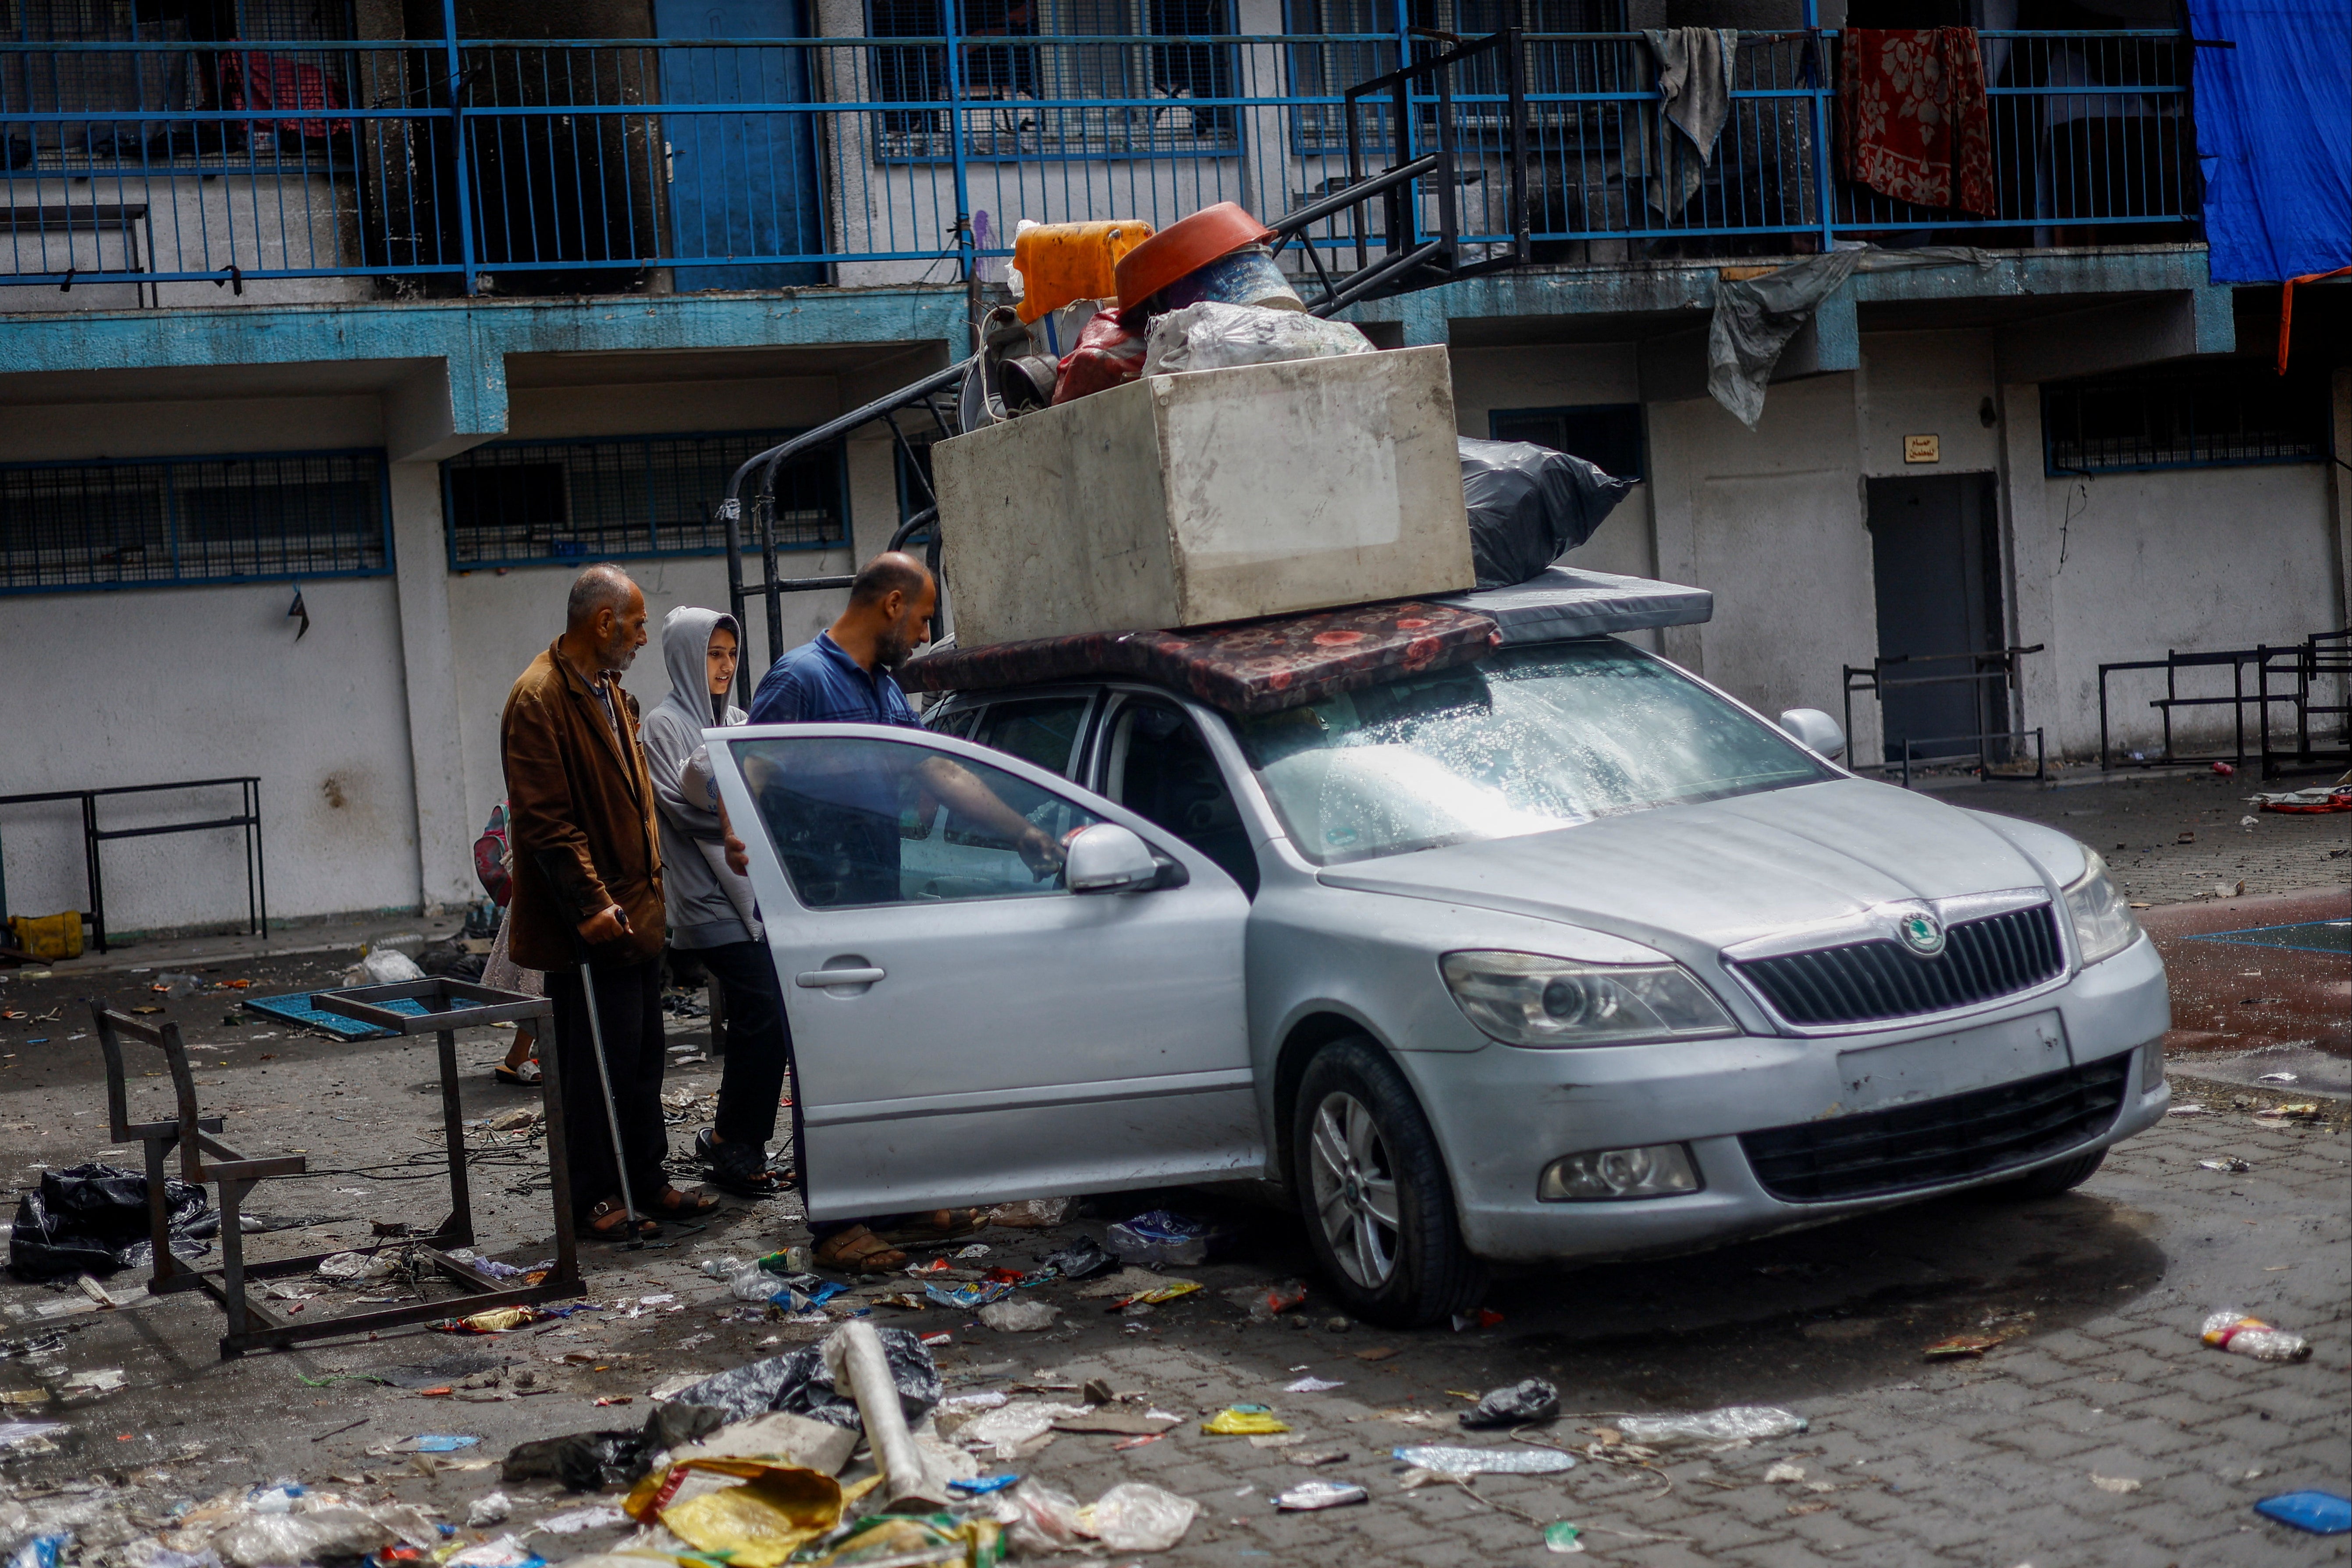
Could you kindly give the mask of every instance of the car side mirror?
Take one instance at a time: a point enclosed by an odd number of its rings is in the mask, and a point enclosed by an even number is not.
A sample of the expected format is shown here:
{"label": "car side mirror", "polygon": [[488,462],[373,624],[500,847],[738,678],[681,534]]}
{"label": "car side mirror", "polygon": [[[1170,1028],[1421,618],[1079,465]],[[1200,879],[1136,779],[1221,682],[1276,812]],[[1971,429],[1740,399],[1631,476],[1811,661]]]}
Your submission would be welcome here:
{"label": "car side mirror", "polygon": [[1822,710],[1810,708],[1785,710],[1779,717],[1780,726],[1795,739],[1822,756],[1833,759],[1841,758],[1846,751],[1847,740],[1838,722]]}
{"label": "car side mirror", "polygon": [[1066,884],[1073,894],[1096,894],[1131,891],[1153,886],[1160,879],[1160,870],[1147,844],[1130,830],[1114,823],[1101,822],[1086,827],[1066,842],[1065,868]]}

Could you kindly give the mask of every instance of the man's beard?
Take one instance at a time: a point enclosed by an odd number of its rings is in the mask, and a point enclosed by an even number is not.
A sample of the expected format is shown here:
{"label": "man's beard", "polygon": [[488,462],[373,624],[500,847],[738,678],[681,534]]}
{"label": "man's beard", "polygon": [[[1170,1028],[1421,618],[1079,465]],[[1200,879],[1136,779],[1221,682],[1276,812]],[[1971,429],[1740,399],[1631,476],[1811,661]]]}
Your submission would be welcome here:
{"label": "man's beard", "polygon": [[894,672],[909,657],[915,643],[914,633],[903,629],[894,628],[877,637],[876,650],[877,664],[886,670]]}
{"label": "man's beard", "polygon": [[637,648],[625,634],[616,631],[613,638],[600,652],[603,668],[613,671],[625,671],[634,660]]}

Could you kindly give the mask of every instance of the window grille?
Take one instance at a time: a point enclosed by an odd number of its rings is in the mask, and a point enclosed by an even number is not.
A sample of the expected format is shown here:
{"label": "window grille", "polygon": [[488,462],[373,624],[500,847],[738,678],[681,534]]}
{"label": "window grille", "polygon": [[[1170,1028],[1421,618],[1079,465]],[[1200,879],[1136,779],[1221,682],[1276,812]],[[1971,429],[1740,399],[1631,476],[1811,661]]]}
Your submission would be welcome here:
{"label": "window grille", "polygon": [[2298,371],[2282,378],[2264,361],[2235,360],[2043,385],[2042,402],[2046,472],[2049,476],[2323,460],[2327,453],[2328,395],[2325,373]]}
{"label": "window grille", "polygon": [[380,451],[345,451],[306,454],[0,465],[0,592],[55,591],[383,574],[391,570],[385,460]]}
{"label": "window grille", "polygon": [[[1233,34],[1232,0],[966,0],[961,11],[966,155],[986,159],[1129,157],[1237,152],[1241,111],[1229,105],[1193,101],[1240,96],[1237,62],[1233,45],[1204,41]],[[875,48],[874,78],[885,100],[948,100],[950,82],[941,0],[869,0],[870,36],[920,40]],[[932,161],[952,156],[952,138],[943,108],[882,110],[877,116],[877,150],[885,160]]]}
{"label": "window grille", "polygon": [[[732,475],[745,460],[797,433],[789,430],[499,443],[488,444],[443,463],[445,522],[453,569],[724,552],[727,533],[715,510]],[[779,549],[820,549],[847,543],[838,449],[809,455],[777,474],[775,514]]]}
{"label": "window grille", "polygon": [[1588,459],[1613,476],[1634,480],[1644,479],[1641,409],[1638,404],[1604,404],[1543,409],[1499,410],[1490,412],[1490,434],[1496,441],[1531,443]]}

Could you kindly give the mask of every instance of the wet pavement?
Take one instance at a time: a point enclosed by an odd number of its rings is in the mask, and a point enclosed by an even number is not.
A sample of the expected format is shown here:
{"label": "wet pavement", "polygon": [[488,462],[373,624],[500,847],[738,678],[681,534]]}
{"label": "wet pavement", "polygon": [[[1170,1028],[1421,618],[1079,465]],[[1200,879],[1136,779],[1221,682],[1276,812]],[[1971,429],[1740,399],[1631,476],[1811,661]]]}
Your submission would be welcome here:
{"label": "wet pavement", "polygon": [[[1539,1527],[1572,1520],[1591,1557],[1633,1564],[1958,1563],[1985,1568],[2344,1563],[2345,1542],[2297,1534],[2252,1513],[2255,1499],[2352,1474],[2352,1147],[2340,1117],[2310,1123],[2254,1115],[2307,1093],[2252,1077],[2244,1092],[2130,1141],[2079,1191],[2028,1203],[1944,1199],[1678,1260],[1523,1273],[1495,1283],[1484,1326],[1402,1333],[1335,1320],[1293,1218],[1238,1190],[1100,1197],[1055,1230],[988,1229],[954,1268],[1020,1267],[1155,1203],[1224,1218],[1239,1233],[1232,1255],[1178,1275],[1204,1287],[1147,1312],[1116,1311],[1064,1282],[1034,1292],[1060,1310],[1045,1333],[1001,1334],[954,1311],[869,1306],[877,1321],[951,1336],[938,1356],[950,1392],[1070,1393],[1093,1376],[1186,1418],[1155,1443],[1072,1433],[1003,1464],[1087,1500],[1118,1479],[1148,1479],[1197,1500],[1203,1511],[1169,1563],[1532,1564],[1548,1560]],[[69,1288],[0,1282],[0,1418],[64,1421],[56,1450],[5,1463],[13,1500],[86,1505],[82,1556],[148,1568],[140,1542],[178,1504],[288,1476],[361,1499],[415,1500],[460,1522],[517,1440],[641,1422],[657,1388],[808,1343],[827,1331],[733,1301],[700,1265],[806,1239],[791,1203],[730,1204],[714,1221],[641,1251],[587,1248],[590,1311],[493,1337],[411,1330],[222,1362],[219,1312],[194,1293],[142,1301],[132,1272],[109,1281],[125,1306],[78,1313]],[[240,1015],[229,989],[172,999],[122,964],[1,988],[0,1082],[0,1160],[17,1180],[105,1153],[100,1062],[82,996],[163,1009],[194,1046],[199,1092],[247,1153],[305,1152],[310,1178],[263,1184],[249,1207],[313,1222],[249,1240],[259,1258],[375,1245],[378,1222],[438,1222],[438,1091],[429,1041],[336,1042]],[[2264,837],[2288,885],[2142,911],[2176,975],[2174,1068],[2199,1075],[2287,1050],[2341,1063],[2351,959],[2326,946],[2347,901],[2327,837]],[[523,1265],[552,1250],[537,1134],[474,1131],[473,1182],[483,1250]],[[1618,1413],[1781,1405],[1810,1421],[1807,1432],[1740,1448],[1643,1458],[1599,1442]],[[1416,1441],[1570,1447],[1570,1472],[1403,1490],[1391,1449]],[[1460,1431],[1465,1397],[1529,1375],[1558,1383],[1567,1417],[1514,1438]],[[2197,1323],[2219,1306],[2244,1307],[2311,1337],[2312,1360],[2275,1366],[2200,1346]],[[2112,801],[2058,789],[2007,798],[2070,822],[2227,810],[2218,797],[2147,788]],[[333,983],[351,951],[268,956],[219,950],[195,972],[270,992]],[[507,1034],[476,1030],[461,1037],[466,1116],[478,1122],[537,1100],[488,1078]],[[1202,1434],[1201,1420],[1234,1400],[1271,1405],[1299,1440],[1286,1448]],[[675,1149],[707,1118],[717,1064],[688,1060],[671,1073]],[[1361,1482],[1370,1500],[1326,1513],[1277,1513],[1273,1493],[1309,1477]],[[1255,1322],[1228,1295],[1306,1275],[1311,1293],[1299,1310]],[[585,1496],[514,1485],[511,1531],[618,1496]],[[304,1315],[344,1310],[359,1293],[446,1295],[444,1286],[335,1287],[308,1281]],[[615,1544],[623,1530],[528,1537],[555,1560]],[[1922,1348],[1963,1332],[2000,1342],[1979,1361],[1929,1363]],[[423,1433],[479,1438],[446,1457],[383,1451]],[[76,1373],[120,1368],[125,1388],[56,1400]],[[2317,925],[2317,947],[2214,936]],[[673,1044],[689,1059],[708,1041],[699,1021],[677,1019]],[[834,1303],[845,1311],[915,1282],[895,1277]],[[2211,867],[2125,870],[2118,875],[2189,880]],[[135,1077],[134,1116],[163,1081]],[[1306,1375],[1340,1386],[1288,1393]]]}

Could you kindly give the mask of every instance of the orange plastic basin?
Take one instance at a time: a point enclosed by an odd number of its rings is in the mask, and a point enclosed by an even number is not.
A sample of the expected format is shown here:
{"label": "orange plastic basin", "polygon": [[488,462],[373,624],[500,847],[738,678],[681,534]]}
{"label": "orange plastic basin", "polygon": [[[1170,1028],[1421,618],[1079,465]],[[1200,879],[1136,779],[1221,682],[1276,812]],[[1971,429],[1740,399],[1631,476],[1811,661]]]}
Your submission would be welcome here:
{"label": "orange plastic basin", "polygon": [[1234,202],[1216,204],[1177,222],[1129,252],[1118,261],[1116,270],[1118,303],[1122,308],[1132,308],[1182,277],[1244,246],[1266,242],[1274,233]]}
{"label": "orange plastic basin", "polygon": [[1116,267],[1122,257],[1154,235],[1152,225],[1137,219],[1036,225],[1016,232],[1013,264],[1023,277],[1024,291],[1015,311],[1022,323],[1033,323],[1051,311],[1077,301],[1114,298],[1118,291]]}

